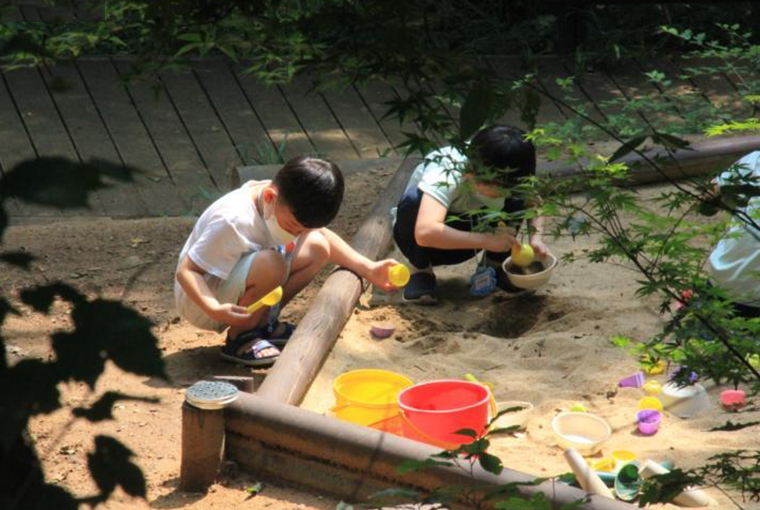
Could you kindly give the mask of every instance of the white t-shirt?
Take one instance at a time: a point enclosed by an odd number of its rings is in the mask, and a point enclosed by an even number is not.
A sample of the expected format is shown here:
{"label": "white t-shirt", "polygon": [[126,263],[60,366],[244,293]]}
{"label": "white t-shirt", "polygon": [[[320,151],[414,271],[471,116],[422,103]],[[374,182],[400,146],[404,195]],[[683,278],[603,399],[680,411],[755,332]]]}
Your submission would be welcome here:
{"label": "white t-shirt", "polygon": [[[490,199],[474,192],[475,191],[462,180],[467,168],[468,160],[466,156],[453,147],[443,147],[425,156],[424,160],[416,167],[404,192],[417,188],[429,195],[439,202],[450,212],[460,213],[481,208],[487,206],[493,209],[501,209],[505,198]],[[395,224],[396,210],[395,206],[391,212]]]}
{"label": "white t-shirt", "polygon": [[[732,220],[726,233],[713,250],[708,259],[708,268],[712,281],[718,286],[722,288],[738,303],[760,307],[760,237],[760,232],[755,228],[737,220]],[[734,171],[760,178],[760,151],[755,151],[743,157],[729,170],[721,174],[716,181],[720,187],[725,184]],[[760,224],[760,197],[752,197],[743,211]]]}
{"label": "white t-shirt", "polygon": [[205,210],[196,223],[179,256],[180,262],[187,254],[192,261],[209,274],[225,281],[234,267],[244,254],[276,246],[271,237],[262,216],[256,212],[252,197],[254,187],[267,185],[271,181],[248,181],[239,188],[228,193],[215,201]]}

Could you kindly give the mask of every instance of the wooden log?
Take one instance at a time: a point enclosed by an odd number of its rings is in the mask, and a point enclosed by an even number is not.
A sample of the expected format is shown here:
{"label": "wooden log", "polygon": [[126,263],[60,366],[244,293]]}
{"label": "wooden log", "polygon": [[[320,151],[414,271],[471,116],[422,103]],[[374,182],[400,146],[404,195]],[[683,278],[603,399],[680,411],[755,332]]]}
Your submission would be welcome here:
{"label": "wooden log", "polygon": [[[300,403],[335,342],[339,333],[350,316],[361,293],[362,282],[356,275],[348,271],[337,271],[328,278],[277,361],[257,392],[263,397],[294,405]],[[384,253],[391,241],[391,227],[389,211],[398,201],[406,186],[411,175],[419,160],[407,159],[402,164],[352,240],[350,245],[358,252],[371,259],[375,259]]]}
{"label": "wooden log", "polygon": [[[263,398],[258,394],[242,394],[224,410],[228,444],[227,451],[229,458],[256,475],[307,486],[321,492],[326,492],[351,502],[365,502],[368,496],[384,488],[410,488],[427,492],[439,487],[458,486],[484,490],[511,483],[530,483],[536,479],[531,475],[506,468],[498,475],[485,471],[477,462],[471,471],[455,467],[437,466],[405,475],[399,473],[397,469],[400,463],[406,460],[423,461],[441,450],[432,446],[370,428],[339,420],[296,407]],[[633,505],[594,495],[589,496],[584,491],[550,480],[538,485],[522,485],[517,488],[522,496],[527,497],[540,492],[556,507],[589,498],[575,508],[589,510],[633,510]]]}
{"label": "wooden log", "polygon": [[[645,152],[646,156],[660,165],[662,171],[656,169],[640,156],[632,153],[618,160],[627,164],[632,169],[629,180],[636,184],[644,184],[684,179],[722,171],[747,153],[760,149],[760,136],[744,136],[720,139],[714,139],[695,143],[686,149],[677,149],[670,155],[662,148],[651,149]],[[584,171],[574,167],[568,167],[560,163],[543,163],[538,166],[537,172],[539,176],[554,176],[560,178],[575,177]]]}
{"label": "wooden log", "polygon": [[213,381],[230,383],[237,387],[241,391],[251,393],[255,392],[255,382],[253,377],[247,376],[216,375],[215,375],[210,379]]}
{"label": "wooden log", "polygon": [[191,492],[204,492],[214,481],[218,475],[223,457],[224,445],[224,414],[222,409],[216,410],[203,410],[192,406],[185,401],[182,408],[182,431],[180,485],[181,490]]}

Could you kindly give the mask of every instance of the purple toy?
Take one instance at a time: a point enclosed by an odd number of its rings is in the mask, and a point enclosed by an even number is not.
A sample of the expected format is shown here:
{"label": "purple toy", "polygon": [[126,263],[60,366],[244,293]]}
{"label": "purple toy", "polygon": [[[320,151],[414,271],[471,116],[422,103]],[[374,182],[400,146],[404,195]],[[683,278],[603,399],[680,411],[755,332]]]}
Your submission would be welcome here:
{"label": "purple toy", "polygon": [[618,382],[618,387],[628,387],[639,388],[643,387],[645,381],[645,377],[643,372],[638,372],[634,374],[626,377],[622,379]]}

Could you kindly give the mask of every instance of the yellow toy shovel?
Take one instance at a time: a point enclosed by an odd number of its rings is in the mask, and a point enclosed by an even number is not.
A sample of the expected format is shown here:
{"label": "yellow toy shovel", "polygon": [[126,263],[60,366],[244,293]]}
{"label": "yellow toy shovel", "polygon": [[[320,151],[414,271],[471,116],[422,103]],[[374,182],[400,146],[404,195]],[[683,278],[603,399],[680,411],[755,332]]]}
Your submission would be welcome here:
{"label": "yellow toy shovel", "polygon": [[257,301],[250,305],[247,309],[248,313],[252,313],[264,306],[274,306],[281,301],[283,294],[282,286],[278,286],[270,292]]}

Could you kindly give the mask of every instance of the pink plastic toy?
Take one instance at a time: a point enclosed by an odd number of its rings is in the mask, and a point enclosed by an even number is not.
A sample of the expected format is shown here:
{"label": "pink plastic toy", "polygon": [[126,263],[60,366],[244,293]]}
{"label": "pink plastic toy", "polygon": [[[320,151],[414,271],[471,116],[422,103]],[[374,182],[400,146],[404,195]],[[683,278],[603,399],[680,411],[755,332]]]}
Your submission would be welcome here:
{"label": "pink plastic toy", "polygon": [[729,411],[734,411],[740,408],[745,405],[745,392],[742,390],[724,390],[720,395],[721,402],[724,408]]}

